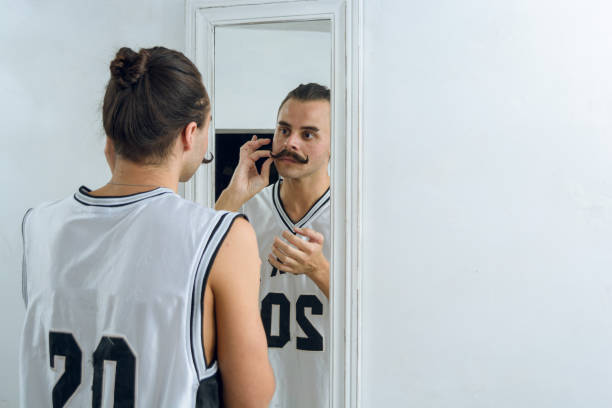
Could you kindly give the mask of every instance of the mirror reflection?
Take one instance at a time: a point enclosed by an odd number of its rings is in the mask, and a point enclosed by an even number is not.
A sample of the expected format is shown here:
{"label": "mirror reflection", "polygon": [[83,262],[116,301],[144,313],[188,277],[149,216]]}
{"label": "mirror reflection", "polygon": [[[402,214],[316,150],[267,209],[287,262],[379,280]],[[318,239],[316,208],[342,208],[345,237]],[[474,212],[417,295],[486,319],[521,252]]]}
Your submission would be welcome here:
{"label": "mirror reflection", "polygon": [[331,63],[331,28],[329,20],[238,25],[215,28],[214,104],[215,138],[215,184],[216,208],[243,212],[248,217],[255,232],[261,261],[260,307],[262,320],[268,343],[268,355],[275,373],[276,389],[271,407],[325,407],[329,406],[330,322],[329,295],[331,242],[329,170],[331,130],[330,87]]}

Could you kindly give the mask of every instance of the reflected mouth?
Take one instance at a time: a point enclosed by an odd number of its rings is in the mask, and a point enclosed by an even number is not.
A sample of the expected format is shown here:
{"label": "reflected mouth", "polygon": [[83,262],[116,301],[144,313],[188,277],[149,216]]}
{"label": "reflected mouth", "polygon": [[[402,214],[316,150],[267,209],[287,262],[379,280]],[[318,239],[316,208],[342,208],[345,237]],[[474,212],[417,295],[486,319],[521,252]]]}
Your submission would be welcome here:
{"label": "reflected mouth", "polygon": [[309,160],[308,156],[304,157],[302,157],[296,153],[289,151],[285,149],[283,150],[277,154],[271,153],[270,155],[274,160],[285,158],[290,158],[301,164],[306,164]]}

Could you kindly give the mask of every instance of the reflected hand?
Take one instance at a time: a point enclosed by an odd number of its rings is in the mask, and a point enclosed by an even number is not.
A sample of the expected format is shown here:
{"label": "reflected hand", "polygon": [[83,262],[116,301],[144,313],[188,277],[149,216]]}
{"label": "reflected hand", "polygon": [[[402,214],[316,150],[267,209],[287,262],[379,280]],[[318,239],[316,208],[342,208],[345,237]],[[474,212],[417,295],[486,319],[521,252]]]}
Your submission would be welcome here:
{"label": "reflected hand", "polygon": [[288,243],[285,242],[278,237],[275,237],[271,252],[268,256],[268,261],[276,268],[281,271],[291,273],[297,275],[304,274],[314,281],[324,294],[329,298],[329,284],[330,272],[329,263],[322,252],[324,239],[322,234],[308,228],[295,228],[295,232],[300,235],[307,237],[308,241],[304,240],[288,231],[283,231],[282,236]]}
{"label": "reflected hand", "polygon": [[[270,151],[258,149],[265,145],[270,143],[270,139],[265,138],[259,139],[254,134],[252,139],[241,146],[239,162],[234,172],[231,180],[227,188],[237,199],[243,203],[247,201],[269,184],[270,167],[272,163],[270,156]],[[269,157],[263,164],[261,169],[261,173],[258,172],[255,164],[260,158]]]}

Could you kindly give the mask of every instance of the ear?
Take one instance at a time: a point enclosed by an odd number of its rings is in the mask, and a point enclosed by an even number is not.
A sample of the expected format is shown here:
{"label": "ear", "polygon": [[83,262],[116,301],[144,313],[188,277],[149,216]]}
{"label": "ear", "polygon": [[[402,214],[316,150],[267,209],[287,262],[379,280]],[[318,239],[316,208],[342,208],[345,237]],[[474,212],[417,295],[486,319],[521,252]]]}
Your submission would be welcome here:
{"label": "ear", "polygon": [[183,129],[181,133],[181,139],[183,146],[183,152],[191,151],[194,147],[197,128],[196,122],[191,122],[186,125]]}

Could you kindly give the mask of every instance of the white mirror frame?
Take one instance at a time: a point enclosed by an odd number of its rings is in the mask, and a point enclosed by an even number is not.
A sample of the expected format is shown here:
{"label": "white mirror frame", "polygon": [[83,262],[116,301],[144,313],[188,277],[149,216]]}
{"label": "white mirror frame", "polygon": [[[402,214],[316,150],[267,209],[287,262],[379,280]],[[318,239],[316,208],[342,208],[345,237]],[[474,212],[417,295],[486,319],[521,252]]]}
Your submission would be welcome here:
{"label": "white mirror frame", "polygon": [[[361,18],[362,0],[273,1],[269,0],[186,0],[186,54],[199,68],[213,101],[213,121],[209,138],[209,151],[215,152],[214,118],[215,94],[214,84],[215,48],[214,35],[216,27],[242,24],[321,20],[330,20],[332,33],[332,62],[331,73],[332,107],[331,213],[332,225],[331,293],[330,297],[331,317],[331,338],[330,407],[360,407],[361,326],[360,293],[361,282],[362,186],[361,157],[362,136],[361,93]],[[214,206],[214,169],[212,165],[203,165],[192,179],[185,184],[185,197],[210,207]]]}

